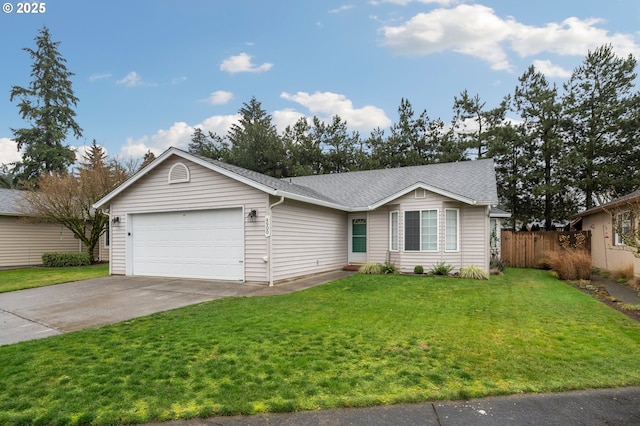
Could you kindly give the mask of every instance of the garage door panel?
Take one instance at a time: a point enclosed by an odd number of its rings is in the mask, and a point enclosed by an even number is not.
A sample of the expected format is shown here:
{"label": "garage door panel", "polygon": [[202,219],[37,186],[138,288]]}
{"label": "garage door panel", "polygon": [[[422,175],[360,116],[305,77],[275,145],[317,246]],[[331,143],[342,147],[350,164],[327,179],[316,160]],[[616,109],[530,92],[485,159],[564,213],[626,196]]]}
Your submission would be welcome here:
{"label": "garage door panel", "polygon": [[132,219],[132,275],[142,275],[233,280],[244,280],[244,222],[241,208],[213,210],[155,213],[134,215]]}

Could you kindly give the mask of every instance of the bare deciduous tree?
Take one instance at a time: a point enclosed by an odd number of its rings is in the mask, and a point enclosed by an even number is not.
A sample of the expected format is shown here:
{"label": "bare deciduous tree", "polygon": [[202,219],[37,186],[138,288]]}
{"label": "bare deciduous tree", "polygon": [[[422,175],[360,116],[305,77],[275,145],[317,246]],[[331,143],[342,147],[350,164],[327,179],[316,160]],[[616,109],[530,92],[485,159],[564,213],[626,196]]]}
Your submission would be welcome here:
{"label": "bare deciduous tree", "polygon": [[108,215],[101,211],[93,208],[93,204],[112,190],[126,179],[128,175],[126,168],[114,161],[107,162],[103,150],[95,142],[84,158],[85,162],[78,167],[75,172],[59,172],[44,174],[36,181],[28,182],[21,208],[24,212],[36,220],[59,223],[69,229],[84,245],[90,257],[91,262],[94,262],[94,251],[101,235],[105,232],[108,220]]}

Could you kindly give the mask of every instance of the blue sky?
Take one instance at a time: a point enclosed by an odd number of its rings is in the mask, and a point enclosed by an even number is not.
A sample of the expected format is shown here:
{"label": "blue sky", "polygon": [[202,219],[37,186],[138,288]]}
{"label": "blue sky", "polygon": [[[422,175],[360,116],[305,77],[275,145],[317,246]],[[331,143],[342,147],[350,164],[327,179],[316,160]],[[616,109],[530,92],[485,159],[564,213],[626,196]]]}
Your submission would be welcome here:
{"label": "blue sky", "polygon": [[337,114],[365,138],[376,127],[387,129],[396,120],[401,98],[408,98],[417,113],[426,109],[430,117],[451,120],[453,99],[464,89],[484,100],[490,109],[515,88],[518,78],[532,63],[552,81],[561,84],[590,50],[609,42],[620,55],[640,57],[640,4],[635,0],[537,0],[533,1],[395,0],[350,1],[314,0],[52,0],[44,2],[44,14],[17,14],[18,1],[1,1],[13,7],[11,13],[0,13],[0,164],[20,160],[10,129],[28,126],[18,115],[17,102],[8,101],[12,85],[28,86],[31,61],[23,47],[35,48],[34,36],[46,24],[73,76],[73,88],[79,101],[75,112],[85,137],[66,141],[69,145],[81,148],[95,139],[112,155],[124,159],[139,158],[149,149],[158,154],[171,146],[186,148],[195,126],[222,134],[237,118],[238,110],[253,97],[260,101],[280,131],[303,115],[327,119]]}

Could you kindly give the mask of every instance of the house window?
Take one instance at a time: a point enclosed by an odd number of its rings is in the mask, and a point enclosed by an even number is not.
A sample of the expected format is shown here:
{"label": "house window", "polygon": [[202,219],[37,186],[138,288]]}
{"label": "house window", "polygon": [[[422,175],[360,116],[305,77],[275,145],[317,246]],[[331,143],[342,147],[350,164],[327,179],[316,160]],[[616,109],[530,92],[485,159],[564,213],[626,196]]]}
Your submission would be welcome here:
{"label": "house window", "polygon": [[110,246],[110,223],[111,222],[107,221],[104,234],[104,247],[107,248]]}
{"label": "house window", "polygon": [[445,234],[445,251],[458,251],[459,237],[459,213],[458,209],[445,209],[445,225],[446,229]]}
{"label": "house window", "polygon": [[420,211],[405,211],[405,251],[437,251],[438,247],[438,214],[437,210],[424,210]]}
{"label": "house window", "polygon": [[390,251],[397,251],[399,243],[399,211],[392,211],[390,214]]}
{"label": "house window", "polygon": [[621,212],[616,214],[614,226],[615,234],[615,245],[626,245],[624,239],[632,234],[632,229],[631,212]]}

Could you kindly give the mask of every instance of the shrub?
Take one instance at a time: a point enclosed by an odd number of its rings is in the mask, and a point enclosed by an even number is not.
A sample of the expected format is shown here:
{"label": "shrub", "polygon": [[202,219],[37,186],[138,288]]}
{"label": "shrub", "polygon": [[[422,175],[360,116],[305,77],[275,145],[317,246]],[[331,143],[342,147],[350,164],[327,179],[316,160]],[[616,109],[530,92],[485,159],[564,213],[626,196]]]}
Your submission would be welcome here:
{"label": "shrub", "polygon": [[89,254],[85,252],[52,252],[42,254],[42,265],[45,267],[58,267],[81,266],[87,266],[91,264]]}
{"label": "shrub", "polygon": [[557,273],[559,279],[564,280],[589,280],[592,272],[591,257],[589,253],[583,250],[568,250],[549,252],[544,256],[546,265]]}
{"label": "shrub", "polygon": [[614,271],[611,278],[615,281],[625,283],[634,277],[634,266],[630,263],[625,266]]}
{"label": "shrub", "polygon": [[397,273],[397,269],[393,263],[388,261],[386,261],[382,267],[382,273],[387,274],[393,274]]}
{"label": "shrub", "polygon": [[381,264],[373,263],[366,263],[359,267],[358,273],[365,274],[382,274],[383,272],[383,267]]}
{"label": "shrub", "polygon": [[484,280],[489,280],[489,274],[484,270],[474,265],[469,265],[460,269],[460,276],[463,278],[477,279]]}
{"label": "shrub", "polygon": [[444,262],[438,262],[437,264],[433,265],[430,271],[431,274],[436,275],[441,275],[445,276],[450,274],[450,273],[453,269],[453,265],[449,265]]}
{"label": "shrub", "polygon": [[504,271],[506,265],[505,261],[496,256],[492,256],[490,260],[490,268],[491,270]]}
{"label": "shrub", "polygon": [[416,265],[414,268],[414,274],[423,274],[424,272],[424,267],[421,265]]}

